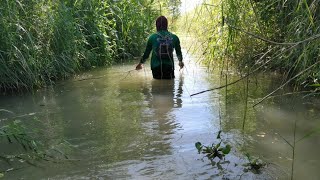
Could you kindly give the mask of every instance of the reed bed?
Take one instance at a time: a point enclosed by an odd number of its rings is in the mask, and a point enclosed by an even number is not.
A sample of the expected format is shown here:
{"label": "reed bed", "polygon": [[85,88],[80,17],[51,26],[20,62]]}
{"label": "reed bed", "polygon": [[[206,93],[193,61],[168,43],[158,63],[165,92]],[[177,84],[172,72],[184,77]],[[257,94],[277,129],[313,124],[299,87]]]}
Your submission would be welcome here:
{"label": "reed bed", "polygon": [[290,1],[283,0],[279,1],[273,0],[260,1],[250,0],[204,0],[202,4],[192,12],[195,15],[187,14],[188,18],[181,18],[181,21],[188,19],[181,24],[188,24],[188,30],[201,42],[202,46],[191,49],[202,49],[204,62],[210,67],[215,68],[219,67],[223,72],[228,72],[230,66],[242,72],[247,72],[247,69],[254,69],[261,66],[261,71],[268,70],[281,72],[285,84],[288,80],[299,87],[311,87],[318,88],[320,76],[319,52],[320,48],[320,6],[319,1],[294,0]]}
{"label": "reed bed", "polygon": [[121,0],[117,1],[109,0],[97,0],[87,1],[83,0],[61,1],[52,1],[38,0],[22,1],[16,0],[12,1],[6,0],[0,1],[0,87],[1,91],[24,89],[31,89],[48,85],[53,83],[59,79],[65,79],[82,70],[86,70],[98,66],[107,66],[114,63],[126,61],[141,54],[145,40],[154,27],[154,20],[159,13],[154,2],[146,0],[136,1],[129,1]]}

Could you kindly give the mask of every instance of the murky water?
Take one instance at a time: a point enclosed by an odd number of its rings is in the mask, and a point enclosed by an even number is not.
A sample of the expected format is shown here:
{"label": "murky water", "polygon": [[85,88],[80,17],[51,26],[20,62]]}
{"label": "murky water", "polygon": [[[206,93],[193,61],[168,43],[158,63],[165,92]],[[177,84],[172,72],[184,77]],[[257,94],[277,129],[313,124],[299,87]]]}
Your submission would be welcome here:
{"label": "murky water", "polygon": [[[186,57],[186,67],[183,71],[176,70],[176,78],[172,80],[153,80],[148,66],[142,71],[131,71],[135,65],[116,66],[106,69],[99,69],[82,74],[69,81],[63,82],[52,88],[43,89],[31,94],[0,97],[0,109],[5,109],[13,112],[0,112],[1,125],[6,124],[15,119],[20,119],[25,126],[38,130],[32,136],[39,137],[46,147],[54,149],[51,153],[57,158],[56,162],[37,161],[32,165],[23,161],[8,163],[0,160],[0,171],[13,170],[3,174],[5,179],[291,179],[292,149],[288,143],[293,145],[295,121],[297,125],[296,134],[294,174],[295,179],[317,179],[320,175],[319,137],[317,133],[299,141],[304,136],[320,128],[319,103],[315,99],[298,94],[270,98],[254,108],[251,107],[257,100],[270,92],[278,85],[279,81],[275,81],[276,77],[260,76],[249,80],[249,95],[246,99],[246,80],[228,88],[227,97],[224,89],[214,91],[190,97],[191,94],[220,85],[219,73],[208,73],[206,68],[199,65],[190,57]],[[212,166],[209,160],[198,154],[194,144],[199,141],[205,145],[216,144],[221,141],[216,138],[218,131],[222,130],[221,138],[223,143],[232,145],[232,149],[219,166]],[[246,172],[243,164],[248,162],[244,155],[246,152],[269,163],[258,175],[250,171]],[[8,144],[6,139],[1,139],[1,153],[15,154],[26,153],[22,148],[14,143]],[[283,89],[280,93],[287,92]],[[70,159],[65,159],[65,155]]]}

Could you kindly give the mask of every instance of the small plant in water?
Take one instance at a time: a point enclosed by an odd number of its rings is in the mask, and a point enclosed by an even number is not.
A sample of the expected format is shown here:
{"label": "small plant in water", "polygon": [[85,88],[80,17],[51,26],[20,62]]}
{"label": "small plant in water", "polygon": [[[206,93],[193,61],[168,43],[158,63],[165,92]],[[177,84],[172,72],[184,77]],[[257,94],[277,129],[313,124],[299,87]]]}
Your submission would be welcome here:
{"label": "small plant in water", "polygon": [[231,148],[231,146],[229,145],[224,146],[226,147],[219,147],[221,146],[221,142],[217,144],[218,145],[213,144],[210,146],[205,146],[200,143],[200,142],[196,142],[198,143],[195,143],[196,148],[197,148],[199,153],[201,153],[206,154],[206,158],[207,157],[211,160],[212,160],[216,157],[220,158],[218,159],[223,159],[224,156],[230,152]]}
{"label": "small plant in water", "polygon": [[217,156],[221,161],[227,153],[228,155],[231,149],[231,146],[229,145],[224,146],[226,147],[221,147],[221,142],[215,145],[215,144],[210,145],[212,146],[206,146],[202,145],[200,142],[196,142],[195,145],[197,149],[199,154],[201,153],[206,155],[205,156],[211,161],[212,165],[214,165],[216,164],[214,160]]}
{"label": "small plant in water", "polygon": [[51,162],[58,163],[63,160],[69,160],[68,156],[62,151],[57,148],[58,147],[53,146],[49,148],[45,147],[42,143],[30,135],[35,133],[33,131],[24,126],[20,120],[16,120],[11,123],[7,125],[0,127],[0,143],[4,143],[7,141],[8,144],[18,144],[23,148],[24,152],[18,151],[19,153],[14,152],[11,154],[5,153],[0,150],[0,163],[5,163],[2,168],[8,166],[6,170],[0,169],[0,178],[5,177],[5,174],[15,170],[22,169],[20,168],[16,168],[16,162],[25,163],[32,166],[39,167],[39,163],[43,161],[47,161]]}
{"label": "small plant in water", "polygon": [[37,152],[37,143],[26,133],[26,129],[22,124],[20,120],[16,120],[11,123],[11,124],[1,127],[0,128],[0,138],[2,138],[2,137],[7,139],[8,143],[14,143],[14,140],[19,144],[22,146],[25,151],[31,150],[35,152]]}
{"label": "small plant in water", "polygon": [[247,153],[245,154],[249,162],[243,165],[247,168],[244,169],[245,172],[248,172],[249,170],[255,173],[259,173],[261,168],[262,168],[267,164],[264,162],[259,158],[253,156],[249,156],[251,155]]}

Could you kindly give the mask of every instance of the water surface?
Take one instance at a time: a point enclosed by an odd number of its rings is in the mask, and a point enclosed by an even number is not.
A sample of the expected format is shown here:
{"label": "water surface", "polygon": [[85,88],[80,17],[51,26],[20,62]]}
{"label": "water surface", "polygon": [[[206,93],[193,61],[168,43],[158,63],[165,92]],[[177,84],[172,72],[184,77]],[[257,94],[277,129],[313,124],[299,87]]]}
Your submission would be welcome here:
{"label": "water surface", "polygon": [[[196,62],[194,58],[187,56],[185,51],[185,69],[180,71],[177,66],[174,80],[152,80],[150,69],[147,64],[144,70],[134,71],[134,64],[113,66],[112,68],[102,68],[81,74],[70,80],[59,83],[55,86],[42,89],[32,93],[20,95],[9,95],[0,97],[0,108],[14,112],[1,112],[0,122],[3,126],[18,118],[28,127],[39,130],[34,136],[40,138],[46,147],[58,149],[70,158],[66,160],[60,153],[54,153],[60,159],[56,163],[43,161],[38,162],[36,167],[24,162],[11,164],[0,161],[0,170],[5,171],[13,167],[17,169],[4,174],[6,179],[290,179],[292,159],[292,148],[285,141],[293,142],[293,125],[297,121],[296,140],[319,127],[319,103],[313,98],[299,94],[270,98],[255,108],[251,107],[260,98],[272,91],[279,83],[278,76],[263,75],[250,79],[248,95],[246,96],[246,80],[228,88],[226,97],[225,89],[217,90],[190,97],[193,93],[220,86],[219,72],[210,72]],[[320,146],[319,135],[315,134],[296,143],[294,174],[295,179],[316,179],[319,175],[320,157],[317,153]],[[232,151],[221,163],[221,167],[212,166],[210,161],[197,153],[194,143],[199,141],[205,145],[220,143],[216,136],[221,129],[222,143],[232,145]],[[244,164],[248,162],[243,153],[258,157],[269,163],[259,174],[244,171]],[[1,151],[12,154],[25,153],[18,145],[8,143],[2,138]],[[290,90],[281,90],[280,94]]]}

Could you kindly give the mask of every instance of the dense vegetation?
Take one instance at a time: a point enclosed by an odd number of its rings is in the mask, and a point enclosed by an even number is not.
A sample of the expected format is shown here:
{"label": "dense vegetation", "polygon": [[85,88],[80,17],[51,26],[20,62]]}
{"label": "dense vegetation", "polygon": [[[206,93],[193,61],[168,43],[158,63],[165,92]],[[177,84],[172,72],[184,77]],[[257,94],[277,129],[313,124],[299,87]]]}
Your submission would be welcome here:
{"label": "dense vegetation", "polygon": [[3,91],[7,89],[23,89],[27,88],[40,87],[51,83],[55,80],[69,77],[76,72],[98,66],[109,65],[115,62],[137,56],[141,54],[143,44],[150,31],[154,28],[154,21],[159,12],[159,8],[154,7],[154,3],[147,0],[133,1],[96,0],[90,1],[81,0],[59,1],[32,0],[28,1],[10,1],[2,0],[0,3],[0,89]]}
{"label": "dense vegetation", "polygon": [[[0,90],[40,87],[60,79],[69,77],[76,72],[94,67],[107,65],[141,55],[145,39],[154,28],[154,20],[159,14],[171,15],[170,23],[174,22],[180,15],[178,6],[182,4],[180,0],[160,1],[149,0],[129,1],[100,0],[88,1],[81,0],[63,1],[46,1],[42,0],[22,1],[2,1],[0,3]],[[227,69],[232,65],[242,71],[247,72],[257,68],[262,69],[280,70],[286,80],[296,80],[297,84],[305,86],[313,85],[318,86],[320,77],[319,50],[320,29],[319,12],[319,1],[294,0],[290,1],[279,1],[271,0],[261,1],[249,0],[245,1],[235,0],[205,0],[195,11],[182,18],[183,23],[180,27],[196,34],[206,58],[206,62],[212,67],[219,66],[223,69]]]}
{"label": "dense vegetation", "polygon": [[284,83],[294,82],[300,86],[319,86],[320,71],[319,54],[320,46],[319,42],[320,36],[320,7],[318,1],[295,0],[289,1],[283,0],[279,1],[273,0],[260,1],[252,0],[227,0],[223,1],[215,0],[206,0],[195,11],[196,13],[187,14],[182,20],[187,19],[188,28],[190,33],[195,33],[201,43],[201,47],[207,64],[211,67],[220,66],[221,69],[228,70],[232,66],[245,73],[252,72],[257,69],[262,70],[276,70],[283,74],[284,79]]}

